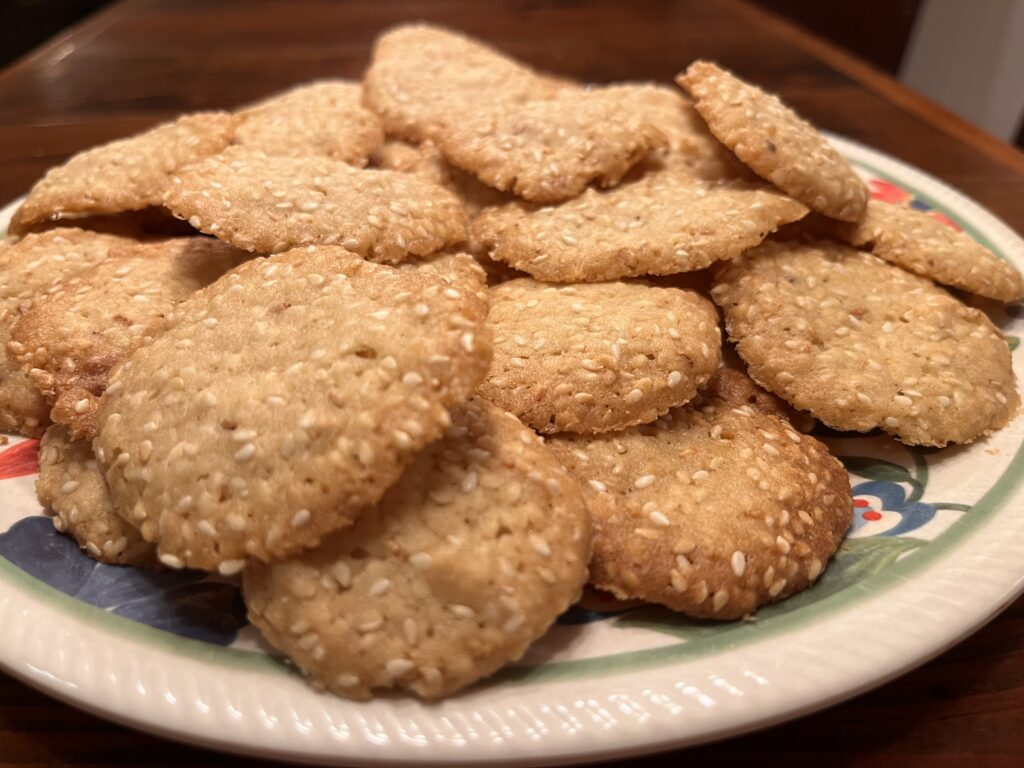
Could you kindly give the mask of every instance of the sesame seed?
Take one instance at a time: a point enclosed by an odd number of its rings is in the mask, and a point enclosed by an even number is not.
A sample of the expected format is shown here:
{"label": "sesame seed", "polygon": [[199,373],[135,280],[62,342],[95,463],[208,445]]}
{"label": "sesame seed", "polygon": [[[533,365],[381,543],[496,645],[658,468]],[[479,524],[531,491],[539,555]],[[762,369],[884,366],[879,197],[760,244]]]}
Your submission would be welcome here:
{"label": "sesame seed", "polygon": [[779,535],[776,539],[776,545],[779,550],[784,554],[788,554],[791,548],[790,543],[783,536]]}
{"label": "sesame seed", "polygon": [[385,665],[385,670],[390,677],[395,678],[402,676],[415,668],[414,662],[408,659],[400,658],[395,658],[388,661]]}
{"label": "sesame seed", "polygon": [[815,557],[808,562],[808,578],[812,581],[816,580],[822,571],[823,566],[821,560]]}
{"label": "sesame seed", "polygon": [[634,483],[634,487],[638,489],[643,489],[652,485],[656,479],[654,475],[644,475],[637,478]]}
{"label": "sesame seed", "polygon": [[85,413],[88,409],[90,401],[86,397],[77,401],[74,405],[74,409],[75,413],[80,414]]}
{"label": "sesame seed", "polygon": [[642,399],[643,395],[642,390],[635,388],[625,395],[624,399],[628,402],[633,403],[637,402]]}
{"label": "sesame seed", "polygon": [[591,487],[596,491],[601,493],[606,492],[607,489],[605,484],[598,480],[591,479],[588,482]]}
{"label": "sesame seed", "polygon": [[204,519],[199,521],[196,527],[201,533],[214,538],[217,534],[217,530],[209,520]]}
{"label": "sesame seed", "polygon": [[228,576],[239,573],[245,567],[245,561],[241,559],[237,559],[233,560],[227,560],[220,563],[217,570],[223,575]]}
{"label": "sesame seed", "polygon": [[77,490],[80,484],[79,481],[71,480],[63,483],[61,490],[63,494],[70,494]]}
{"label": "sesame seed", "polygon": [[235,461],[246,461],[252,458],[255,454],[256,450],[256,446],[250,442],[242,446],[234,455]]}
{"label": "sesame seed", "polygon": [[184,562],[178,557],[169,553],[161,553],[159,557],[160,562],[172,569],[182,569],[184,566]]}
{"label": "sesame seed", "polygon": [[368,591],[368,594],[372,597],[376,597],[382,595],[388,591],[392,585],[392,580],[383,577],[376,580],[371,586]]}
{"label": "sesame seed", "polygon": [[745,571],[746,565],[746,558],[743,552],[738,550],[733,552],[730,562],[733,571],[737,577],[742,577]]}
{"label": "sesame seed", "polygon": [[357,453],[359,461],[365,466],[369,466],[373,461],[375,456],[375,452],[372,446],[365,441],[362,441],[358,449]]}
{"label": "sesame seed", "polygon": [[683,378],[682,374],[678,371],[672,371],[667,377],[667,383],[669,387],[674,387],[678,385],[682,382]]}
{"label": "sesame seed", "polygon": [[337,685],[342,688],[352,688],[358,685],[360,681],[357,676],[350,674],[341,674],[336,679]]}
{"label": "sesame seed", "polygon": [[374,613],[371,618],[357,626],[357,630],[362,633],[366,633],[375,631],[383,626],[385,619],[380,613]]}
{"label": "sesame seed", "polygon": [[712,609],[716,612],[720,611],[729,602],[729,592],[723,588],[716,591],[713,596]]}
{"label": "sesame seed", "polygon": [[393,433],[395,440],[400,448],[407,449],[412,448],[414,444],[410,435],[406,432],[402,430],[394,430]]}
{"label": "sesame seed", "polygon": [[550,546],[544,538],[530,532],[528,538],[533,549],[539,554],[543,556],[550,556],[551,552]]}
{"label": "sesame seed", "polygon": [[226,521],[230,529],[235,532],[240,532],[246,529],[248,525],[248,523],[245,517],[237,513],[232,512],[227,515]]}
{"label": "sesame seed", "polygon": [[661,511],[656,510],[649,513],[648,518],[655,524],[659,526],[670,526],[670,521]]}
{"label": "sesame seed", "polygon": [[466,605],[460,604],[451,604],[447,607],[452,613],[461,618],[470,619],[474,617],[475,613],[474,609]]}
{"label": "sesame seed", "polygon": [[897,404],[906,407],[912,406],[913,402],[910,398],[904,395],[897,395],[893,397],[893,401]]}
{"label": "sesame seed", "polygon": [[430,567],[433,561],[431,555],[425,552],[418,552],[413,554],[409,558],[409,563],[418,570],[424,570]]}
{"label": "sesame seed", "polygon": [[348,563],[343,560],[337,560],[330,568],[331,574],[342,588],[350,587],[352,578],[351,569]]}
{"label": "sesame seed", "polygon": [[291,520],[291,526],[297,528],[305,525],[311,520],[311,512],[307,509],[303,508],[296,511]]}

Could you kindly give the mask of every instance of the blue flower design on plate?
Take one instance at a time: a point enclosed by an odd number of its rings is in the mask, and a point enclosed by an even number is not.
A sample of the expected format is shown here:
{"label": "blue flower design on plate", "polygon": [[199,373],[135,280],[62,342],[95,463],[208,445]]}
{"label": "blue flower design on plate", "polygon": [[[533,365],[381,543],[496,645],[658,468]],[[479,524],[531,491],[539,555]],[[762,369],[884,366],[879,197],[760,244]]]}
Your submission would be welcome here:
{"label": "blue flower design on plate", "polygon": [[97,563],[84,554],[72,538],[57,531],[48,517],[36,515],[21,519],[0,536],[0,555],[30,575],[69,596],[132,620],[188,638],[224,646],[233,643],[239,630],[247,624],[246,611],[238,587],[197,571],[162,571]]}
{"label": "blue flower design on plate", "polygon": [[894,482],[872,480],[858,484],[853,487],[854,507],[853,527],[851,533],[858,536],[903,536],[923,526],[934,518],[936,513],[936,506],[922,501],[909,500],[903,486]]}

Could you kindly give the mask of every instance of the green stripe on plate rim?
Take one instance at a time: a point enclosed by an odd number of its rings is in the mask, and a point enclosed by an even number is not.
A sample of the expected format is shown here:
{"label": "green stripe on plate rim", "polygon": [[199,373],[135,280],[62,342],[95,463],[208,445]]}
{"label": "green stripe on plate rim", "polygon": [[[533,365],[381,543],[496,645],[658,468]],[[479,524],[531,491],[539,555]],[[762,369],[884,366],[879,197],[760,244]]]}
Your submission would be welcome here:
{"label": "green stripe on plate rim", "polygon": [[[711,634],[650,649],[632,651],[592,658],[507,667],[484,684],[519,684],[607,675],[634,669],[672,664],[698,655],[707,656],[799,628],[813,621],[889,590],[918,572],[979,530],[1019,487],[1024,469],[1024,446],[1023,442],[1004,472],[973,508],[936,539],[907,557],[870,576],[856,588],[847,588],[801,609],[754,623],[734,622]],[[78,620],[164,651],[229,668],[275,674],[292,674],[292,669],[280,659],[259,652],[228,648],[178,636],[111,613],[56,590],[0,557],[0,578]],[[879,178],[899,185],[958,223],[966,232],[1005,260],[1006,256],[970,222],[964,220],[912,185],[859,159],[854,163]]]}

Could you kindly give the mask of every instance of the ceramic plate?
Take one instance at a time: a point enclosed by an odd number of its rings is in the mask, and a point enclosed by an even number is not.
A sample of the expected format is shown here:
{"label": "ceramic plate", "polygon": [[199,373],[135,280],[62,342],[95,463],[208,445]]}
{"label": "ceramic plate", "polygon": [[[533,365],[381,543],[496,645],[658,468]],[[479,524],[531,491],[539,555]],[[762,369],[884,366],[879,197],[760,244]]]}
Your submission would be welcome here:
{"label": "ceramic plate", "polygon": [[[0,456],[0,664],[19,679],[92,713],[173,738],[239,752],[312,762],[356,764],[565,763],[665,749],[727,736],[798,716],[863,691],[928,660],[980,626],[1024,588],[1024,492],[1020,489],[1024,418],[969,448],[914,450],[884,438],[827,433],[821,435],[851,472],[855,501],[855,525],[833,564],[815,588],[757,614],[757,621],[720,624],[691,621],[651,607],[623,605],[593,593],[568,612],[520,663],[458,697],[431,706],[401,697],[356,704],[315,692],[268,650],[246,620],[236,583],[189,572],[153,573],[95,564],[42,515],[33,493],[38,442],[13,439]],[[931,177],[866,148],[836,138],[836,144],[866,176],[876,197],[910,204],[971,235],[1019,267],[1024,267],[1024,241],[981,207]],[[1024,368],[1017,342],[1024,325],[1019,304],[994,315],[1013,345],[1017,371]]]}

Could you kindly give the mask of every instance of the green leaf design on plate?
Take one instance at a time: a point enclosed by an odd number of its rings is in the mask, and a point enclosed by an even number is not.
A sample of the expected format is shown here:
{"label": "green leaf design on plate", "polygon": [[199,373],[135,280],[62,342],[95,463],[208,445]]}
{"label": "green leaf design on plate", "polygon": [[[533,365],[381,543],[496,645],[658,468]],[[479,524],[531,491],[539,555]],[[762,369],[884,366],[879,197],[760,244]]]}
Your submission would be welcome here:
{"label": "green leaf design on plate", "polygon": [[1005,337],[1011,352],[1016,350],[1020,344],[1020,337],[1013,335],[1006,335]]}
{"label": "green leaf design on plate", "polygon": [[[910,537],[892,537],[881,536],[873,538],[847,539],[823,575],[813,587],[780,603],[759,609],[754,622],[738,622],[723,623],[689,618],[660,606],[650,605],[628,612],[615,621],[615,626],[647,629],[689,640],[712,634],[720,635],[725,642],[732,633],[756,631],[757,625],[769,622],[776,617],[805,608],[855,584],[861,580],[888,567],[904,554],[912,552],[925,544],[923,540]],[[806,615],[811,618],[814,612],[812,608]]]}

